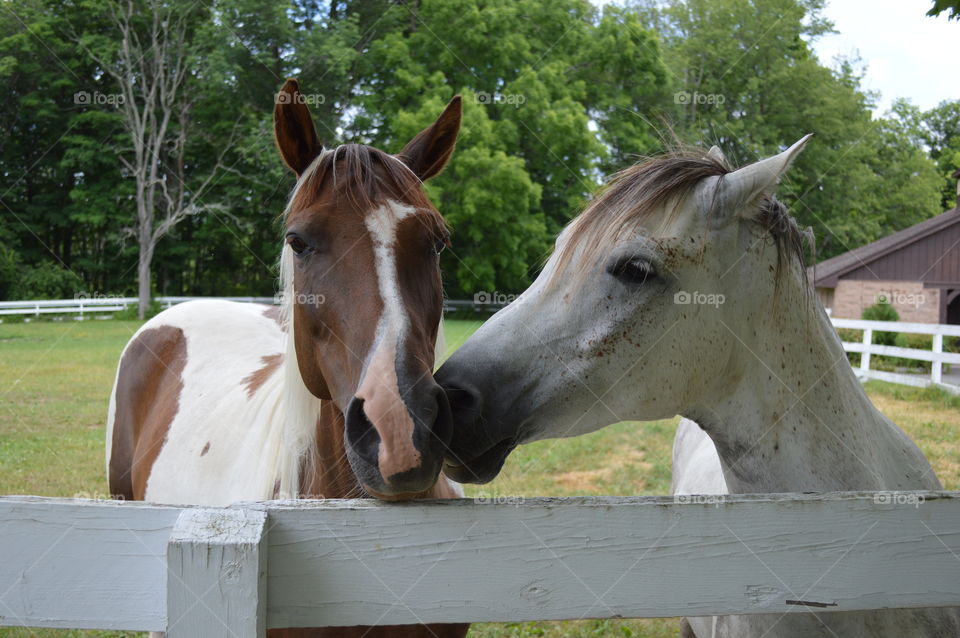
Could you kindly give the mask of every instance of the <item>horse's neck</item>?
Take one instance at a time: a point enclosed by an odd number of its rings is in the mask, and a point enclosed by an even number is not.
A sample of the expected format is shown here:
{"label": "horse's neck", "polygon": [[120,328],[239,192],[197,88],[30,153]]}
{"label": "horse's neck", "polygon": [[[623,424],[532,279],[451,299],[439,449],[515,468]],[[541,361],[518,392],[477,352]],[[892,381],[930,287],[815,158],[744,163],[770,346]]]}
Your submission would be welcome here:
{"label": "horse's neck", "polygon": [[734,383],[685,415],[698,422],[714,441],[721,459],[728,488],[732,493],[806,491],[908,489],[939,489],[939,484],[926,459],[912,441],[873,406],[853,372],[828,317],[814,299],[807,300],[798,281],[791,296],[780,306],[793,312],[769,312],[753,337],[744,333],[729,371]]}
{"label": "horse's neck", "polygon": [[[311,458],[304,463],[300,483],[300,498],[370,498],[357,480],[347,458],[344,440],[344,415],[330,400],[322,400],[316,426],[316,443],[311,453]],[[461,496],[451,486],[445,476],[441,474],[434,486],[415,498],[454,498]]]}
{"label": "horse's neck", "polygon": [[368,496],[357,481],[346,456],[344,441],[344,415],[330,400],[321,400],[319,413],[316,424],[316,443],[311,452],[312,457],[303,464],[300,485],[300,498],[364,498]]}

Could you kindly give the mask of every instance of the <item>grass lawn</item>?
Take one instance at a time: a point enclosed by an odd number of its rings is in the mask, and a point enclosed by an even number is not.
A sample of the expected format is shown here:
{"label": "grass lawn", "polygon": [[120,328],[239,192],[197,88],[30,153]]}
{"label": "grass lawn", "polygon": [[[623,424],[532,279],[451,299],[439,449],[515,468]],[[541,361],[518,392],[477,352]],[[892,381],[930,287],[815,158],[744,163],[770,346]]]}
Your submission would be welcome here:
{"label": "grass lawn", "polygon": [[[50,496],[88,496],[105,494],[103,443],[107,403],[121,349],[139,324],[131,321],[66,321],[0,325],[0,494],[26,494]],[[670,456],[675,420],[646,423],[621,423],[579,438],[543,441],[519,448],[509,459],[501,475],[489,485],[467,487],[468,496],[542,496],[667,494],[670,477]],[[960,489],[960,398],[937,392],[870,381],[867,388],[875,404],[918,442],[947,489]],[[476,624],[470,638],[628,636],[659,638],[678,636],[676,620],[587,621],[558,623]],[[79,637],[119,637],[133,633],[0,629],[0,636]],[[480,325],[480,321],[447,320],[447,353],[452,352]]]}

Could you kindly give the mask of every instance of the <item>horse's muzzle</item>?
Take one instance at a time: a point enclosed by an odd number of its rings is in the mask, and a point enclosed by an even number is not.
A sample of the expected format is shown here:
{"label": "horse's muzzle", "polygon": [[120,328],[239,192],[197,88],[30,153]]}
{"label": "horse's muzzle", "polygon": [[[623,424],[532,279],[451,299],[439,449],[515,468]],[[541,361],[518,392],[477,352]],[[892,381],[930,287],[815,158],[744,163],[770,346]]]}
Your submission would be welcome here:
{"label": "horse's muzzle", "polygon": [[[381,423],[374,424],[364,408],[365,400],[355,397],[351,400],[345,413],[345,446],[349,462],[358,480],[367,492],[379,498],[390,498],[414,496],[431,488],[437,481],[451,436],[452,418],[446,395],[430,378],[419,384],[390,410],[395,418],[398,411],[405,411],[404,419],[383,419]],[[395,427],[398,420],[413,424],[412,431],[398,432]]]}

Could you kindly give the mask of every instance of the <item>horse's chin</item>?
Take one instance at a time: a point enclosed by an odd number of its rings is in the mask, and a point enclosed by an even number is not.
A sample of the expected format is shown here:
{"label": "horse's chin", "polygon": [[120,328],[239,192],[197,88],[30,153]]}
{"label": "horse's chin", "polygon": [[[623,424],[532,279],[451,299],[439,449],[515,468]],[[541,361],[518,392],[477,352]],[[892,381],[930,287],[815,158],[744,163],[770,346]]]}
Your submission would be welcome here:
{"label": "horse's chin", "polygon": [[492,481],[500,472],[507,458],[518,443],[513,439],[507,439],[495,445],[480,455],[467,461],[462,461],[458,459],[445,459],[443,466],[443,473],[455,482],[462,483],[483,484]]}
{"label": "horse's chin", "polygon": [[425,492],[407,492],[392,494],[379,492],[366,486],[363,486],[364,491],[369,495],[379,500],[391,502],[396,502],[412,500],[423,497]]}

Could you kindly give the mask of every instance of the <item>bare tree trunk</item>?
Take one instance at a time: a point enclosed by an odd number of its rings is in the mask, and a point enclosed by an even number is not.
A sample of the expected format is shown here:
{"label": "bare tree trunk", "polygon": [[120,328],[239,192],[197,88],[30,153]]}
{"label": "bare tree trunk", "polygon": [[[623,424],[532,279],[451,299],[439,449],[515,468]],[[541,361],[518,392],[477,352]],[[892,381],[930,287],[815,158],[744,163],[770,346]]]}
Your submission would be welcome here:
{"label": "bare tree trunk", "polygon": [[151,300],[151,265],[153,254],[153,247],[151,246],[145,251],[142,242],[139,256],[138,269],[138,318],[143,320]]}
{"label": "bare tree trunk", "polygon": [[192,38],[198,22],[207,19],[201,4],[188,0],[122,0],[114,5],[109,14],[118,35],[116,48],[105,51],[86,48],[84,37],[78,33],[78,40],[116,82],[122,99],[118,104],[124,128],[130,137],[130,146],[121,150],[120,160],[136,183],[136,221],[126,232],[138,241],[138,316],[143,319],[150,302],[151,284],[151,265],[157,243],[184,218],[218,206],[200,201],[225,168],[222,160],[232,147],[238,129],[236,124],[209,174],[186,186],[185,157],[193,104],[187,81],[198,72],[191,65],[202,57]]}

